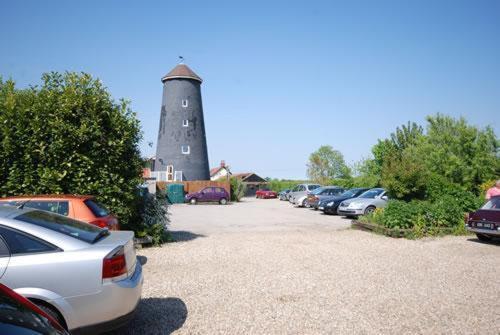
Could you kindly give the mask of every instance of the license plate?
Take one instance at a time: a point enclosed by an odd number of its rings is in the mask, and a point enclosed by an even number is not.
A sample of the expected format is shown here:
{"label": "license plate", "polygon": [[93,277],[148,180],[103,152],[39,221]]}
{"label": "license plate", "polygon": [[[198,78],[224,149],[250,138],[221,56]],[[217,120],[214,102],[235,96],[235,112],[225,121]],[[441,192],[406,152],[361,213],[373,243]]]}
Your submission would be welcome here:
{"label": "license plate", "polygon": [[478,222],[476,225],[476,227],[486,228],[491,229],[493,227],[491,223],[482,223]]}

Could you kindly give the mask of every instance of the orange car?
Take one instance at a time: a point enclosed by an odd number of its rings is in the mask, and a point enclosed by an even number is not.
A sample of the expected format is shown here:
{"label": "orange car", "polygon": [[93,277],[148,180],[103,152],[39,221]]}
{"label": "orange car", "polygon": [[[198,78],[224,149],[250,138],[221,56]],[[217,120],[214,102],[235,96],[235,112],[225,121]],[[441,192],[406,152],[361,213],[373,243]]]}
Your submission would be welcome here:
{"label": "orange car", "polygon": [[108,212],[108,210],[98,203],[93,196],[83,195],[34,195],[32,196],[19,196],[3,198],[0,199],[0,205],[6,205],[19,206],[23,204],[25,208],[30,208],[48,211],[63,215],[77,220],[86,222],[103,228],[107,228],[111,230],[119,230],[119,224],[117,218]]}

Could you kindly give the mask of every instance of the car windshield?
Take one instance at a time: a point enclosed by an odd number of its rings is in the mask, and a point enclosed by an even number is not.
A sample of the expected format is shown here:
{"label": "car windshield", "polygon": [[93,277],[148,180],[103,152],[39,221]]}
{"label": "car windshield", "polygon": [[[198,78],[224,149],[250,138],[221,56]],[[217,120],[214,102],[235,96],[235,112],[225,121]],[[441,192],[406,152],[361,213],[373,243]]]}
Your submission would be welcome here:
{"label": "car windshield", "polygon": [[371,189],[363,193],[358,197],[360,198],[364,198],[373,199],[383,193],[385,191],[382,189]]}
{"label": "car windshield", "polygon": [[316,195],[320,194],[324,189],[325,191],[325,188],[321,187],[319,187],[315,189],[311,192],[311,194]]}
{"label": "car windshield", "polygon": [[316,190],[314,189],[320,188],[320,185],[308,185],[307,188],[309,191]]}
{"label": "car windshield", "polygon": [[352,190],[348,190],[344,192],[339,196],[343,197],[354,197],[357,191],[356,189],[350,189]]}
{"label": "car windshield", "polygon": [[21,221],[36,225],[77,239],[89,243],[94,243],[102,237],[109,235],[108,229],[102,229],[96,226],[60,215],[52,214],[53,213],[37,210],[27,212],[15,217],[15,219]]}
{"label": "car windshield", "polygon": [[481,209],[492,210],[496,210],[500,211],[500,197],[493,197],[481,207]]}

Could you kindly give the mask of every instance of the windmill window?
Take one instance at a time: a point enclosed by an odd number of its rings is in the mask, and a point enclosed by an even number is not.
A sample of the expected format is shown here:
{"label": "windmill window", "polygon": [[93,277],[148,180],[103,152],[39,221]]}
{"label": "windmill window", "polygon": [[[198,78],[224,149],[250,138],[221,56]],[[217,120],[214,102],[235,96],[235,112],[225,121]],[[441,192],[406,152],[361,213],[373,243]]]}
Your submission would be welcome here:
{"label": "windmill window", "polygon": [[188,106],[188,100],[187,99],[183,99],[182,102],[182,107],[187,108]]}
{"label": "windmill window", "polygon": [[183,127],[188,127],[189,125],[189,120],[183,120]]}
{"label": "windmill window", "polygon": [[183,154],[190,154],[190,149],[189,145],[184,145],[181,147],[182,153]]}

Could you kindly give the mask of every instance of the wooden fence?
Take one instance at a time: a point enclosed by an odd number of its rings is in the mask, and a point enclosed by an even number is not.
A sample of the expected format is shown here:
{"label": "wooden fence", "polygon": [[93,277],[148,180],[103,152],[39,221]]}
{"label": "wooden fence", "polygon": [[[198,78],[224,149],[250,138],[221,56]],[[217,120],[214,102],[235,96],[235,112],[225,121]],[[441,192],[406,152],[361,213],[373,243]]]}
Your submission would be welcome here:
{"label": "wooden fence", "polygon": [[230,185],[229,181],[183,181],[163,182],[159,181],[157,184],[158,189],[164,191],[168,184],[184,184],[184,193],[190,193],[197,192],[201,190],[206,187],[223,187],[230,195]]}

